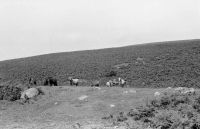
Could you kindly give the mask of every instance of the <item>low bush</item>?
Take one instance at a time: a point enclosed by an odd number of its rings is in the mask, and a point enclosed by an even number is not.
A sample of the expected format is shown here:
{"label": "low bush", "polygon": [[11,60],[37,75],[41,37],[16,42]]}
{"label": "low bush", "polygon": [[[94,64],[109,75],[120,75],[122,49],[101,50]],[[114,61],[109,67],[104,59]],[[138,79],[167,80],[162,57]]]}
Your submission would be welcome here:
{"label": "low bush", "polygon": [[[138,129],[147,128],[158,129],[156,128],[163,129],[183,129],[187,128],[188,129],[200,129],[200,94],[196,93],[192,94],[171,93],[166,93],[160,96],[161,97],[156,97],[154,98],[144,105],[129,110],[126,115],[124,114],[117,114],[116,118],[126,118],[122,120],[116,119],[115,123],[125,123],[129,126],[133,123],[138,123],[140,124],[138,128]],[[132,127],[135,128],[137,127]]]}
{"label": "low bush", "polygon": [[22,88],[21,90],[21,88],[12,86],[13,87],[7,86],[0,86],[0,100],[5,100],[14,101],[20,99],[21,95]]}
{"label": "low bush", "polygon": [[117,72],[112,70],[108,72],[108,74],[107,72],[105,76],[108,77],[113,77],[117,76]]}

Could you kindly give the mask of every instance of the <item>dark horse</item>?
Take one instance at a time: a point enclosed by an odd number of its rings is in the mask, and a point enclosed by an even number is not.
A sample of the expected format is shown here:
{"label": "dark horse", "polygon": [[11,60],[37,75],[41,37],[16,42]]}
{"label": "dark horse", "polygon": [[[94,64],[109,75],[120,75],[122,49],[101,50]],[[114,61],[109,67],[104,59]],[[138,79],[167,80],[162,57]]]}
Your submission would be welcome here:
{"label": "dark horse", "polygon": [[53,86],[57,86],[58,84],[57,79],[56,79],[52,77],[49,77],[45,79],[44,83],[45,87],[47,85]]}

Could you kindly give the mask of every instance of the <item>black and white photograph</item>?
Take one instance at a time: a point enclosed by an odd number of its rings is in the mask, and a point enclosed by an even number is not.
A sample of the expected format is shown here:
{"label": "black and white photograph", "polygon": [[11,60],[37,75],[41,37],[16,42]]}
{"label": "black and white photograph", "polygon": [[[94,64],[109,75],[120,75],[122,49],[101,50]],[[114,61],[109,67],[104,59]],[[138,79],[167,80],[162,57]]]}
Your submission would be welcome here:
{"label": "black and white photograph", "polygon": [[200,129],[200,11],[200,0],[0,0],[0,129]]}

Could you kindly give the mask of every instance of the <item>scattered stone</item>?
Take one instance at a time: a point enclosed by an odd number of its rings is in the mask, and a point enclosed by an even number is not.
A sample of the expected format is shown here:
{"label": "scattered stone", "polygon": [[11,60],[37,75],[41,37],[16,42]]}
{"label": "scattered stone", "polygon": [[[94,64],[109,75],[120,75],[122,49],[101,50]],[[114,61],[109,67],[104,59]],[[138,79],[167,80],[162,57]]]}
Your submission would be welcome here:
{"label": "scattered stone", "polygon": [[107,91],[105,90],[100,91],[103,93]]}
{"label": "scattered stone", "polygon": [[136,93],[136,90],[129,90],[130,93]]}
{"label": "scattered stone", "polygon": [[29,102],[29,99],[31,99],[39,95],[39,90],[36,88],[30,88],[22,92],[21,97],[21,99],[25,102]]}
{"label": "scattered stone", "polygon": [[130,90],[129,91],[125,91],[122,93],[126,94],[131,93],[136,93],[136,90]]}
{"label": "scattered stone", "polygon": [[170,87],[166,88],[169,89],[173,89]]}
{"label": "scattered stone", "polygon": [[124,68],[129,66],[131,64],[127,63],[124,63],[120,64],[113,66],[118,69]]}
{"label": "scattered stone", "polygon": [[99,87],[95,87],[95,89],[101,90],[101,88]]}
{"label": "scattered stone", "polygon": [[116,106],[114,104],[110,104],[111,109],[112,108]]}
{"label": "scattered stone", "polygon": [[156,97],[161,95],[160,92],[155,92],[154,95]]}
{"label": "scattered stone", "polygon": [[125,94],[126,94],[129,92],[127,91],[122,92]]}
{"label": "scattered stone", "polygon": [[78,98],[80,100],[84,100],[89,97],[87,95],[83,95]]}

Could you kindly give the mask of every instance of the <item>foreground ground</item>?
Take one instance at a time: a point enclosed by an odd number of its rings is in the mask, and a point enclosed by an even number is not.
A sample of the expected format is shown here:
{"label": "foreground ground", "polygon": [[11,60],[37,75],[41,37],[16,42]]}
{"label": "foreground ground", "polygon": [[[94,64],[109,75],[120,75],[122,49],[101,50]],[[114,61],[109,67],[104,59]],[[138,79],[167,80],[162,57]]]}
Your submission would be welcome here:
{"label": "foreground ground", "polygon": [[21,104],[17,102],[0,101],[0,128],[3,129],[51,129],[58,129],[86,127],[88,125],[96,124],[95,125],[106,123],[101,118],[110,114],[114,114],[123,111],[127,111],[130,109],[143,103],[153,96],[154,92],[163,89],[159,89],[137,88],[138,89],[130,88],[126,88],[114,87],[110,88],[104,87],[99,88],[89,87],[77,87],[62,86],[58,87],[42,87],[42,88],[46,95],[39,96],[28,104]]}

